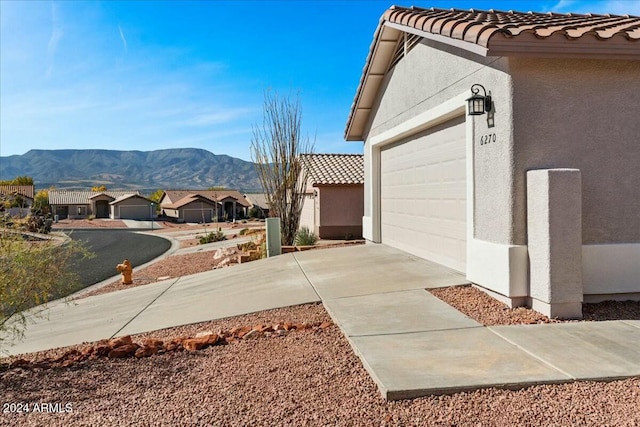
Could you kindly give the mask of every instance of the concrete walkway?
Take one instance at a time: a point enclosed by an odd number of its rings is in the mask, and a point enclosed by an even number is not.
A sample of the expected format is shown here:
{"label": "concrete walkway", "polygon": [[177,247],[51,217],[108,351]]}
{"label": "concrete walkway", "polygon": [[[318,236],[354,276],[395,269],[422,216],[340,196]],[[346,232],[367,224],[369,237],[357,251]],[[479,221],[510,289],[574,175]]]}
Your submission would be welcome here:
{"label": "concrete walkway", "polygon": [[321,301],[346,336],[386,399],[398,399],[490,387],[520,387],[533,384],[568,382],[578,379],[612,379],[640,375],[640,321],[583,322],[541,325],[484,327],[428,293],[425,289],[466,283],[463,276],[446,268],[382,245],[363,245],[351,247],[295,253],[81,300],[70,304],[54,304],[44,312],[49,317],[29,325],[24,341],[8,350],[16,354],[215,319],[278,307]]}

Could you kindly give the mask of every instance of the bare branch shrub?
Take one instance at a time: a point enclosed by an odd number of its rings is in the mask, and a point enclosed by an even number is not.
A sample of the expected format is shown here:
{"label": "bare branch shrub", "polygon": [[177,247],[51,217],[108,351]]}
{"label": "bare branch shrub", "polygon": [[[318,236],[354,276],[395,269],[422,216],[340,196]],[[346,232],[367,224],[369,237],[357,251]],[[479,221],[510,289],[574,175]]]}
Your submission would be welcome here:
{"label": "bare branch shrub", "polygon": [[282,98],[275,94],[266,93],[263,108],[263,121],[262,126],[254,126],[251,148],[252,158],[254,163],[269,205],[269,215],[273,217],[279,217],[281,222],[281,240],[283,245],[293,245],[298,228],[303,204],[307,178],[306,174],[298,159],[300,154],[313,152],[314,144],[307,136],[301,136],[301,125],[302,113],[299,99]]}

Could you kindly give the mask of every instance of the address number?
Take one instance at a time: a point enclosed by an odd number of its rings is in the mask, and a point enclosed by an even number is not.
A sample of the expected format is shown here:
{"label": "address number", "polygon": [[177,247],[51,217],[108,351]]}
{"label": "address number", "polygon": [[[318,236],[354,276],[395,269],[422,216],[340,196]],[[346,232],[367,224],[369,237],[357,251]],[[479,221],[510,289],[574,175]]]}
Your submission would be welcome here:
{"label": "address number", "polygon": [[490,133],[492,134],[486,134],[481,136],[480,139],[480,145],[485,145],[494,142],[496,142],[496,138],[497,138],[495,133]]}

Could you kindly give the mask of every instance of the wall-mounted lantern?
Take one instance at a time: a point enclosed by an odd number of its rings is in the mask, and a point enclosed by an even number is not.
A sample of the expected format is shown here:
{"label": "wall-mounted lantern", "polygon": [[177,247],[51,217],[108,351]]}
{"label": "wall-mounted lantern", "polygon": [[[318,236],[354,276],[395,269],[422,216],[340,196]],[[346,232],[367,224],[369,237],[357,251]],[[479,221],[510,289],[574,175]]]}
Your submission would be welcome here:
{"label": "wall-mounted lantern", "polygon": [[[486,112],[491,112],[492,108],[492,100],[490,95],[488,95],[485,89],[482,85],[478,84],[471,85],[472,96],[466,100],[468,104],[468,115],[473,116],[478,115],[482,115]],[[483,96],[479,94],[481,88],[484,94]]]}

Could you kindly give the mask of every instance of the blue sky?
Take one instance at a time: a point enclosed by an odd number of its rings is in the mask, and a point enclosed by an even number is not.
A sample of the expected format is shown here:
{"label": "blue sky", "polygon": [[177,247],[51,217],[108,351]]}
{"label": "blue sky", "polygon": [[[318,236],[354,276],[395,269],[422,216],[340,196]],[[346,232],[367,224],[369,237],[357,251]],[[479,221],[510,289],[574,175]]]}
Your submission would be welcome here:
{"label": "blue sky", "polygon": [[[30,1],[0,0],[0,156],[22,154],[31,149],[107,149],[148,151],[153,149],[194,147],[249,160],[252,126],[261,123],[264,92],[270,90],[286,96],[299,93],[303,114],[303,131],[316,140],[316,152],[362,153],[362,144],[343,141],[344,127],[379,17],[394,1],[198,1],[194,2],[108,1]],[[625,13],[640,15],[640,0],[461,1],[395,1],[402,6],[568,12]]]}

